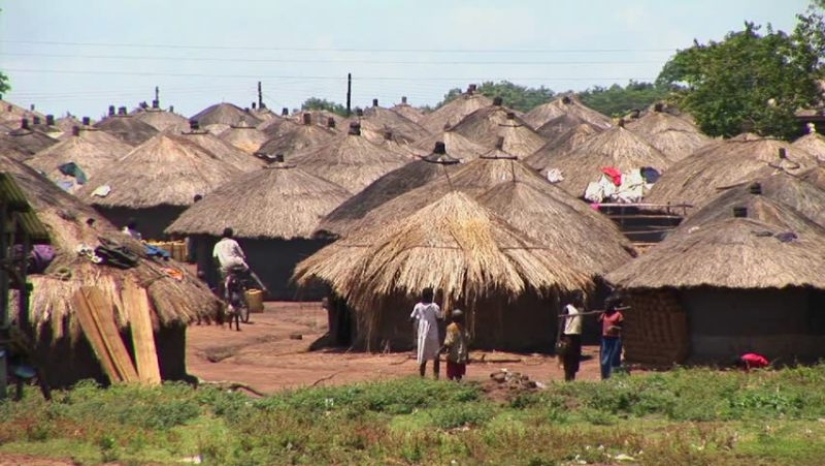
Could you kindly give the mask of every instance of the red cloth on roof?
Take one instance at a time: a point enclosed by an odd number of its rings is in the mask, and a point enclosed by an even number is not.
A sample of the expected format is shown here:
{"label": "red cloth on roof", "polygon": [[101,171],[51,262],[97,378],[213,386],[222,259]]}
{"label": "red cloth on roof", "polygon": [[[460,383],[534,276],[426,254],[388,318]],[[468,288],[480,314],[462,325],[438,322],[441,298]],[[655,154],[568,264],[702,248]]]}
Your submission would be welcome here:
{"label": "red cloth on roof", "polygon": [[622,184],[622,175],[621,171],[614,167],[603,167],[602,172],[611,178],[614,185],[619,186]]}

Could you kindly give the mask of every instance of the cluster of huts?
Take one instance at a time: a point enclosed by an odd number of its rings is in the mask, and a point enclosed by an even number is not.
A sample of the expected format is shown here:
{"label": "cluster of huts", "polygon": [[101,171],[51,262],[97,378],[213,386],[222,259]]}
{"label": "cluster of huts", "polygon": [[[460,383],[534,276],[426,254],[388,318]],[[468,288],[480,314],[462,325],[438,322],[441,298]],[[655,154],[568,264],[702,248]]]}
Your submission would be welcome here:
{"label": "cluster of huts", "polygon": [[[3,101],[0,110],[0,163],[19,180],[37,213],[49,229],[59,257],[45,274],[35,278],[30,322],[60,344],[69,342],[72,325],[71,290],[87,282],[105,282],[116,296],[120,280],[132,273],[149,290],[156,332],[180,331],[193,320],[214,315],[217,304],[205,285],[189,274],[152,281],[143,276],[165,265],[145,256],[136,270],[104,270],[78,257],[77,245],[93,243],[99,235],[118,236],[117,229],[133,218],[145,239],[187,238],[206,283],[215,281],[211,249],[225,227],[231,227],[274,300],[327,300],[331,343],[376,349],[403,349],[413,343],[408,314],[422,287],[434,287],[444,309],[464,308],[476,347],[524,351],[552,350],[560,310],[571,292],[584,289],[595,308],[608,293],[620,292],[631,309],[626,314],[626,358],[634,362],[663,364],[725,359],[749,350],[791,360],[821,358],[825,332],[825,264],[817,255],[825,245],[825,177],[820,158],[825,156],[825,140],[813,130],[792,144],[746,133],[725,141],[703,136],[689,116],[660,103],[620,119],[611,119],[583,105],[574,95],[564,95],[525,114],[478,93],[472,84],[463,95],[427,114],[405,102],[386,108],[376,101],[346,118],[323,111],[273,113],[265,107],[242,108],[228,103],[214,104],[188,119],[155,103],[130,111],[112,106],[102,120],[46,117]],[[610,213],[620,204],[637,207],[641,221],[663,215],[676,205],[689,207],[685,220],[650,248],[629,240]],[[73,279],[55,279],[55,271],[69,269]],[[127,328],[128,315],[118,321]]]}

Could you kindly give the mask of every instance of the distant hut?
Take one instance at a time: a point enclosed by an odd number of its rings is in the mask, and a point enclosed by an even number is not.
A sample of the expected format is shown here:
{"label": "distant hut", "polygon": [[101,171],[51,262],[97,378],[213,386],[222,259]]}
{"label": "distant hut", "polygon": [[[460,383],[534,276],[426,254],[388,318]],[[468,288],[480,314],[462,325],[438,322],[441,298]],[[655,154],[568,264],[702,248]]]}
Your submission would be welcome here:
{"label": "distant hut", "polygon": [[157,129],[145,122],[128,114],[126,107],[120,107],[115,115],[113,106],[109,108],[109,116],[94,125],[98,129],[105,131],[132,146],[137,146],[147,141],[159,133]]}
{"label": "distant hut", "polygon": [[295,157],[290,162],[312,174],[333,182],[343,187],[353,194],[357,193],[385,174],[409,162],[409,158],[383,148],[370,142],[361,136],[360,125],[356,123],[352,123],[347,134],[339,136],[325,145]]}
{"label": "distant hut", "polygon": [[0,154],[8,155],[18,160],[23,160],[53,145],[58,143],[58,140],[32,128],[30,122],[26,117],[20,120],[20,126],[7,134],[0,137]]}
{"label": "distant hut", "polygon": [[527,157],[542,147],[546,142],[521,119],[517,116],[514,111],[503,106],[502,99],[497,97],[490,106],[478,110],[467,116],[451,130],[460,134],[471,140],[489,149],[493,149],[501,136],[505,138],[504,150],[520,157]]}
{"label": "distant hut", "polygon": [[680,161],[709,143],[711,139],[700,132],[698,128],[687,120],[671,114],[664,111],[662,104],[656,104],[649,112],[639,119],[627,125],[630,130],[638,134],[668,157],[672,161]]}
{"label": "distant hut", "polygon": [[73,136],[73,129],[75,126],[83,128],[84,126],[81,120],[71,115],[67,115],[57,119],[55,121],[56,126],[61,130],[61,134],[59,139],[64,139],[69,138]]}
{"label": "distant hut", "polygon": [[77,193],[80,199],[92,205],[116,225],[123,225],[131,218],[136,219],[144,238],[158,239],[163,237],[164,231],[193,201],[196,194],[204,195],[235,178],[243,172],[216,155],[183,136],[161,133],[132,151],[117,163],[104,169],[96,175],[95,182],[87,185]]}
{"label": "distant hut", "polygon": [[607,129],[612,126],[610,118],[582,104],[578,97],[572,94],[565,94],[545,104],[539,105],[525,115],[524,120],[534,128],[539,128],[548,122],[563,115],[568,114],[577,117],[594,126],[601,129]]}
{"label": "distant hut", "polygon": [[795,140],[792,145],[815,156],[821,161],[825,161],[825,137],[816,131],[814,127],[810,127],[807,134]]}
{"label": "distant hut", "polygon": [[536,129],[536,132],[549,143],[553,142],[573,128],[584,125],[592,129],[594,133],[602,131],[604,128],[598,127],[591,124],[579,116],[572,114],[565,113],[549,121]]}
{"label": "distant hut", "polygon": [[34,117],[45,118],[44,114],[34,111],[34,105],[31,109],[27,109],[5,100],[4,101],[0,95],[0,123],[10,123],[17,124],[24,118],[30,121],[33,121]]}
{"label": "distant hut", "polygon": [[350,229],[354,226],[371,211],[381,205],[403,194],[453,172],[459,168],[459,160],[448,153],[444,142],[436,142],[430,154],[420,159],[406,164],[382,176],[358,193],[341,204],[327,215],[318,226],[318,231],[324,236],[345,236],[350,233]]}
{"label": "distant hut", "polygon": [[269,139],[265,133],[252,126],[243,123],[240,125],[231,127],[219,136],[222,140],[243,151],[249,154],[253,154]]}
{"label": "distant hut", "polygon": [[418,141],[411,146],[411,150],[416,153],[423,156],[429,155],[436,143],[443,142],[447,152],[452,157],[465,161],[473,160],[477,158],[488,151],[488,149],[472,141],[458,133],[450,131],[444,131],[432,135],[420,141]]}
{"label": "distant hut", "polygon": [[99,130],[83,130],[79,127],[74,127],[72,136],[32,156],[26,163],[69,192],[75,192],[92,179],[99,172],[104,168],[114,163],[134,148],[117,138]]}
{"label": "distant hut", "polygon": [[821,311],[825,301],[825,264],[820,257],[825,247],[825,232],[815,224],[809,229],[793,231],[749,218],[747,209],[738,207],[732,218],[714,221],[673,234],[639,258],[609,275],[608,279],[620,287],[631,309],[625,313],[624,340],[627,361],[666,365],[688,361],[725,363],[746,352],[757,352],[771,359],[791,363],[797,360],[817,360],[825,355],[821,344],[825,336],[825,320]]}
{"label": "distant hut", "polygon": [[205,149],[216,156],[223,161],[244,172],[253,171],[258,170],[267,164],[264,161],[247,153],[224,141],[211,133],[200,128],[197,122],[191,121],[189,130],[181,132],[179,135]]}
{"label": "distant hut", "polygon": [[239,126],[243,122],[250,126],[257,126],[263,122],[255,116],[249,111],[230,103],[221,103],[210,106],[194,115],[189,119],[199,122],[200,126],[207,130],[210,125],[222,125],[227,128],[233,126]]}
{"label": "distant hut", "polygon": [[466,91],[423,117],[418,123],[432,133],[438,133],[442,131],[447,127],[452,127],[456,125],[460,122],[467,116],[479,109],[492,105],[492,99],[481,94],[477,93],[477,88],[475,84],[471,84]]}
{"label": "distant hut", "polygon": [[397,104],[389,109],[397,113],[411,121],[418,123],[425,115],[423,111],[419,109],[408,104],[406,96],[402,96],[401,103]]}
{"label": "distant hut", "polygon": [[559,153],[551,158],[542,170],[542,174],[546,176],[550,170],[558,170],[564,178],[558,183],[561,188],[576,197],[582,197],[589,183],[598,181],[603,173],[603,168],[610,167],[616,168],[623,173],[648,167],[653,168],[660,172],[666,169],[671,164],[666,156],[629,130],[620,125],[589,138],[577,149],[567,153]]}
{"label": "distant hut", "polygon": [[171,130],[176,132],[185,131],[189,126],[189,122],[187,118],[170,110],[166,110],[150,108],[140,110],[132,114],[135,118],[153,127],[159,131]]}
{"label": "distant hut", "polygon": [[[187,325],[200,318],[213,318],[217,313],[219,303],[208,289],[184,269],[171,262],[156,263],[145,256],[143,246],[122,234],[99,214],[24,165],[0,155],[0,170],[13,176],[31,204],[40,220],[48,229],[55,257],[44,273],[27,277],[33,286],[28,316],[17,316],[18,321],[36,343],[35,359],[44,371],[49,384],[56,387],[68,386],[80,380],[90,378],[104,381],[103,372],[99,362],[85,338],[80,337],[73,295],[81,286],[97,286],[115,302],[115,320],[125,334],[132,318],[123,306],[121,292],[125,280],[136,282],[148,295],[162,379],[179,380],[187,376],[185,362],[185,334]],[[136,253],[140,258],[138,266],[124,270],[92,263],[88,258],[77,254],[78,246],[97,246],[100,236],[118,242]],[[181,279],[174,278],[164,271],[170,267],[177,268]]]}
{"label": "distant hut", "polygon": [[355,312],[356,343],[370,350],[410,348],[412,341],[408,317],[417,296],[424,287],[432,287],[444,296],[440,303],[446,311],[461,307],[468,314],[468,327],[476,348],[530,351],[551,349],[559,304],[559,294],[576,289],[587,289],[592,285],[586,275],[559,257],[554,249],[541,246],[494,215],[463,193],[451,193],[407,217],[390,224],[377,225],[357,236],[335,242],[299,264],[295,276],[300,284],[316,278],[329,283]]}
{"label": "distant hut", "polygon": [[291,115],[289,114],[288,109],[284,108],[281,116],[265,122],[258,126],[258,129],[265,132],[270,138],[281,134],[280,126],[301,125],[304,121],[304,115],[309,114],[311,121],[334,130],[338,128],[346,130],[348,124],[345,118],[337,114],[324,110],[304,110]]}
{"label": "distant hut", "polygon": [[333,129],[313,123],[311,113],[303,113],[301,124],[295,124],[291,122],[280,125],[277,134],[265,141],[258,149],[256,153],[266,156],[285,155],[289,157],[316,149],[328,144],[335,138],[336,134]]}
{"label": "distant hut", "polygon": [[356,115],[363,128],[379,132],[390,131],[397,137],[401,137],[408,141],[413,142],[426,138],[430,135],[429,131],[413,121],[408,119],[400,114],[388,109],[379,106],[378,99],[373,99],[373,106],[363,110],[363,116]]}
{"label": "distant hut", "polygon": [[319,290],[297,295],[294,287],[289,283],[295,264],[331,242],[327,239],[313,237],[320,219],[350,197],[349,193],[339,186],[280,161],[264,169],[241,176],[218,188],[188,209],[167,229],[167,233],[194,237],[199,250],[198,261],[203,268],[211,268],[212,257],[210,248],[220,237],[224,228],[231,227],[248,258],[249,264],[267,286],[270,298],[275,300],[320,299]]}
{"label": "distant hut", "polygon": [[567,154],[576,150],[584,145],[583,144],[601,131],[589,124],[584,123],[576,126],[570,129],[555,138],[550,140],[538,150],[524,159],[525,163],[536,169],[541,170],[551,164],[555,157],[560,154]]}
{"label": "distant hut", "polygon": [[711,143],[694,154],[670,167],[657,182],[645,199],[649,202],[658,204],[679,203],[691,204],[695,209],[700,208],[716,197],[721,189],[752,180],[757,172],[766,168],[773,168],[786,171],[792,174],[798,174],[816,165],[816,157],[787,143],[748,134],[744,134],[722,142]]}

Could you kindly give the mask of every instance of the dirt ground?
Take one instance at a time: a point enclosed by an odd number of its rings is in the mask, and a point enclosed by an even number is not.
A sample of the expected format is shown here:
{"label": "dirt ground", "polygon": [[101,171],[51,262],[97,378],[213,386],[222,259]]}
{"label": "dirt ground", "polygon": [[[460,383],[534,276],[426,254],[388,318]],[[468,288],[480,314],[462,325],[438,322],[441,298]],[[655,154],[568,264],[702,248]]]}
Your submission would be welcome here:
{"label": "dirt ground", "polygon": [[[412,353],[371,354],[328,349],[310,350],[310,345],[325,334],[327,327],[326,313],[318,303],[268,303],[264,313],[253,314],[249,325],[242,324],[240,332],[216,325],[198,325],[190,327],[187,333],[187,365],[190,373],[206,381],[243,383],[262,393],[271,393],[285,389],[323,385],[338,385],[362,381],[382,380],[391,377],[406,376],[418,372]],[[517,354],[497,352],[472,352],[467,378],[471,380],[489,380],[491,373],[504,369],[510,372],[519,372],[538,382],[563,379],[563,373],[555,358],[542,355]],[[578,379],[595,380],[599,379],[598,348],[586,346]],[[442,378],[445,370],[442,363]]]}

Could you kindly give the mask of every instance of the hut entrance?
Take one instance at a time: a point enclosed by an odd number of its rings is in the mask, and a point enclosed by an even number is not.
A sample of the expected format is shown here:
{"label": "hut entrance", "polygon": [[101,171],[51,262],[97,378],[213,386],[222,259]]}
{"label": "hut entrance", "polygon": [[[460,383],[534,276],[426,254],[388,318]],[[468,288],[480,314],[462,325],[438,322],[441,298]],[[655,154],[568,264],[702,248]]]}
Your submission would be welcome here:
{"label": "hut entrance", "polygon": [[351,309],[347,304],[345,300],[338,295],[334,293],[324,300],[323,304],[328,314],[328,327],[329,345],[336,347],[348,347],[352,346],[354,338],[355,326],[353,320],[353,314]]}

